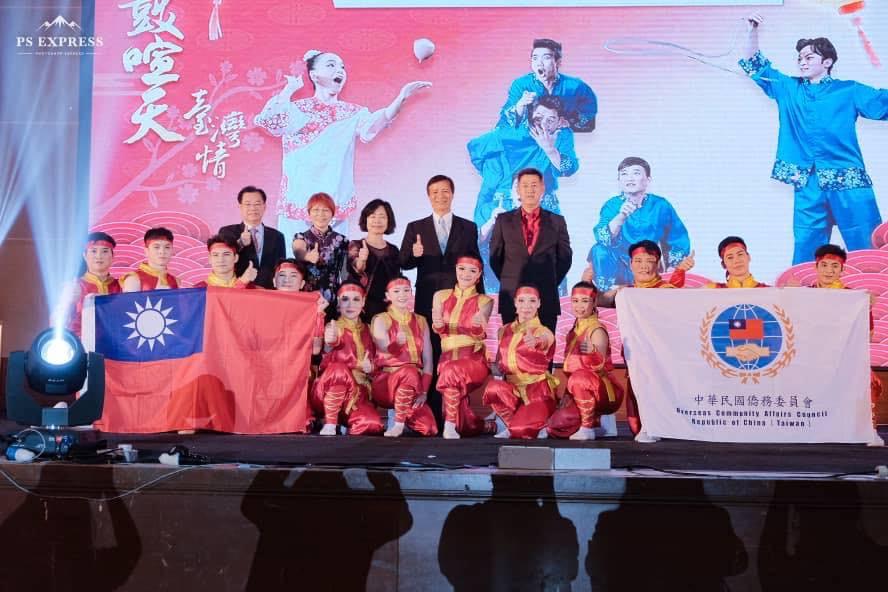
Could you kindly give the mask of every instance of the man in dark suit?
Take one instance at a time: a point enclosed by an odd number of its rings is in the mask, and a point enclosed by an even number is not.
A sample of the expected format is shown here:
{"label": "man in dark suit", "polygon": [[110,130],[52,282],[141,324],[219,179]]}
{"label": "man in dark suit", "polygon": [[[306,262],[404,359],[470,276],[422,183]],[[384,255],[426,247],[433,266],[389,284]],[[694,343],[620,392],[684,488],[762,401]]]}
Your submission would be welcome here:
{"label": "man in dark suit", "polygon": [[[455,262],[460,255],[472,255],[480,259],[478,248],[478,231],[474,222],[454,215],[451,210],[454,193],[454,184],[452,179],[444,175],[435,175],[427,182],[427,194],[433,211],[432,215],[409,223],[405,231],[400,250],[400,265],[402,269],[417,269],[414,311],[425,317],[430,327],[432,323],[431,317],[433,294],[439,290],[453,288],[456,283]],[[430,388],[429,403],[438,421],[442,422],[440,394]],[[441,351],[439,336],[432,331],[433,360],[436,370]]]}
{"label": "man in dark suit", "polygon": [[273,289],[274,268],[277,262],[285,257],[285,243],[283,234],[275,229],[262,224],[262,219],[265,212],[267,197],[262,189],[249,185],[240,190],[237,199],[243,221],[239,224],[230,225],[220,228],[219,234],[233,236],[237,240],[238,250],[238,260],[234,271],[239,278],[251,261],[258,272],[257,276],[253,283],[268,289]]}
{"label": "man in dark suit", "polygon": [[515,210],[499,214],[494,225],[491,241],[490,266],[501,283],[498,308],[504,324],[515,320],[514,293],[521,283],[530,283],[538,287],[541,299],[540,322],[554,332],[560,309],[558,287],[571,266],[572,254],[566,223],[563,217],[540,208],[540,201],[545,192],[545,186],[541,172],[535,169],[522,169],[517,175],[518,193],[521,207]]}

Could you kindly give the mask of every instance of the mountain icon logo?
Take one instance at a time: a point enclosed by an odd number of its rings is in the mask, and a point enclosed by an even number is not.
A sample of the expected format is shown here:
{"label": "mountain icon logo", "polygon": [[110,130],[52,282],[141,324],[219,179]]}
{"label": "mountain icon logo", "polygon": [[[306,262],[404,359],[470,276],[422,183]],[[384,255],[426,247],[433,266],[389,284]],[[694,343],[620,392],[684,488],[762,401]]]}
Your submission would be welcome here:
{"label": "mountain icon logo", "polygon": [[59,14],[51,21],[44,21],[36,31],[47,31],[54,28],[57,29],[62,29],[64,26],[73,31],[78,32],[82,30],[79,24],[74,21],[69,21]]}

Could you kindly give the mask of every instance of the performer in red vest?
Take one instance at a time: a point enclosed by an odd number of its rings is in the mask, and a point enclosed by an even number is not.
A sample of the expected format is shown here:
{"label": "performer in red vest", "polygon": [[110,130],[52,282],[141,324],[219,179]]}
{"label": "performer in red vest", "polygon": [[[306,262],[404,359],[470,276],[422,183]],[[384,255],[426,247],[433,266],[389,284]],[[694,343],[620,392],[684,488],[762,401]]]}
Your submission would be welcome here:
{"label": "performer in red vest", "polygon": [[81,324],[84,299],[90,294],[97,295],[115,294],[121,291],[119,281],[110,275],[110,269],[113,263],[113,253],[116,243],[113,237],[103,232],[96,232],[88,235],[83,257],[86,264],[86,272],[71,286],[65,301],[71,303],[67,328],[77,335],[81,336]]}
{"label": "performer in red vest", "polygon": [[490,380],[484,390],[483,402],[492,407],[502,425],[502,429],[494,437],[503,438],[545,438],[548,434],[546,427],[547,421],[556,408],[555,391],[559,381],[548,371],[555,349],[555,337],[551,330],[541,324],[538,314],[540,306],[540,294],[535,286],[522,285],[517,288],[514,299],[517,319],[500,329],[496,374],[503,374],[505,379]]}
{"label": "performer in red vest", "polygon": [[[842,282],[841,278],[848,255],[844,249],[836,245],[826,244],[817,248],[814,255],[817,279],[810,287],[815,288],[838,289],[850,289]],[[880,378],[871,370],[870,383],[870,390],[873,426],[876,427],[876,404],[882,392],[882,384]],[[869,446],[885,446],[882,438],[875,434],[874,440],[868,443]],[[874,329],[874,319],[870,310],[869,320],[871,337]],[[789,283],[798,285],[797,280]]]}
{"label": "performer in red vest", "polygon": [[345,423],[351,435],[380,435],[384,428],[378,411],[370,402],[370,374],[373,368],[374,344],[369,328],[360,319],[365,300],[365,291],[358,283],[346,282],[340,285],[336,295],[339,313],[339,318],[326,324],[323,338],[325,351],[320,367],[320,374],[313,387],[313,399],[321,401],[325,423],[319,433],[323,436],[335,436],[339,423]]}
{"label": "performer in red vest", "polygon": [[376,346],[376,364],[378,371],[373,381],[371,392],[373,400],[382,407],[394,410],[394,423],[384,434],[387,437],[399,437],[406,426],[424,436],[435,436],[438,431],[432,411],[426,403],[427,393],[431,383],[433,363],[429,329],[425,319],[410,310],[409,306],[412,295],[412,286],[407,278],[400,276],[392,279],[387,283],[385,296],[390,304],[387,311],[374,316],[371,323],[371,333]]}
{"label": "performer in red vest", "polygon": [[144,236],[146,260],[139,265],[138,269],[125,275],[120,280],[123,292],[145,291],[159,289],[178,289],[178,283],[175,277],[167,272],[167,267],[173,253],[173,233],[168,229],[161,227],[148,229]]}
{"label": "performer in red vest", "polygon": [[595,440],[595,428],[600,426],[600,416],[614,413],[619,409],[624,397],[623,389],[613,378],[613,365],[611,360],[609,336],[605,327],[599,322],[596,306],[598,290],[594,284],[587,282],[580,282],[573,287],[571,295],[572,311],[576,320],[567,337],[563,370],[568,377],[567,390],[562,400],[562,404],[549,420],[548,429],[549,436],[582,440]]}
{"label": "performer in red vest", "polygon": [[710,282],[704,287],[709,288],[760,288],[769,287],[768,285],[757,281],[750,272],[749,267],[750,258],[745,241],[741,238],[736,236],[728,236],[719,243],[718,251],[722,266],[726,271],[726,282]]}
{"label": "performer in red vest", "polygon": [[457,285],[452,289],[440,290],[434,293],[431,314],[433,331],[441,337],[441,356],[439,361],[437,389],[442,395],[445,420],[443,434],[444,439],[458,439],[462,437],[495,432],[495,424],[479,418],[471,409],[468,395],[483,384],[489,375],[485,346],[486,328],[493,306],[493,299],[476,291],[476,287],[482,275],[482,262],[474,255],[458,257],[456,264]]}
{"label": "performer in red vest", "polygon": [[212,270],[206,280],[195,285],[197,288],[210,286],[243,289],[254,289],[258,287],[253,283],[257,275],[257,270],[253,267],[251,262],[240,278],[235,273],[235,265],[238,260],[236,240],[226,235],[214,235],[207,240],[209,263]]}

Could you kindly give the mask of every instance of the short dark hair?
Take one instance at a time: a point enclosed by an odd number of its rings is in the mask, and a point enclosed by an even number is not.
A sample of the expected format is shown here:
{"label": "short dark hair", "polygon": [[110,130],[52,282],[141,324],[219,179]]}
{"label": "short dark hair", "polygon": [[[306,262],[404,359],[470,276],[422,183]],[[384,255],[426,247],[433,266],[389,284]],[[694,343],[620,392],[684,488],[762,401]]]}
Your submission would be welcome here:
{"label": "short dark hair", "polygon": [[236,241],[232,235],[225,233],[227,234],[217,234],[210,237],[206,243],[208,251],[212,250],[212,247],[217,244],[224,244],[236,253],[238,250]]}
{"label": "short dark hair", "polygon": [[598,293],[599,291],[598,287],[592,282],[580,281],[573,286],[571,290],[582,288],[588,289]]}
{"label": "short dark hair", "polygon": [[143,239],[146,246],[151,239],[164,239],[173,242],[173,233],[168,229],[164,227],[157,227],[148,229],[146,232]]}
{"label": "short dark hair", "polygon": [[392,234],[396,227],[396,223],[393,210],[390,203],[382,199],[376,198],[367,203],[361,211],[359,219],[359,227],[362,231],[367,232],[367,218],[376,211],[380,207],[384,208],[388,219],[388,223],[384,234]]}
{"label": "short dark hair", "polygon": [[814,253],[815,261],[827,255],[833,255],[841,258],[843,262],[847,261],[847,252],[840,246],[832,244],[826,244],[817,248]]}
{"label": "short dark hair", "polygon": [[640,248],[644,250],[649,254],[656,256],[658,261],[662,258],[662,253],[661,249],[657,243],[651,240],[645,239],[631,244],[628,249],[628,254],[631,260],[632,255],[635,250]]}
{"label": "short dark hair", "polygon": [[240,205],[242,203],[243,195],[246,193],[256,192],[255,193],[260,193],[263,203],[267,203],[267,197],[265,192],[260,188],[250,185],[248,185],[240,190],[237,197],[237,201]]}
{"label": "short dark hair", "polygon": [[533,39],[532,51],[538,48],[544,48],[549,49],[552,51],[556,61],[561,59],[562,55],[562,45],[554,40],[546,38]]}
{"label": "short dark hair", "polygon": [[515,180],[520,182],[522,177],[528,175],[533,175],[537,177],[543,182],[543,176],[541,172],[537,169],[532,167],[528,167],[520,170],[515,176]]}
{"label": "short dark hair", "polygon": [[537,108],[541,106],[554,110],[559,116],[564,117],[565,115],[565,111],[563,103],[559,97],[552,95],[544,95],[535,99],[531,105],[528,112],[531,119]]}
{"label": "short dark hair", "polygon": [[434,184],[442,181],[446,181],[450,184],[451,192],[455,192],[455,187],[454,182],[451,178],[443,174],[439,174],[435,175],[428,180],[426,187],[427,195],[432,184]]}
{"label": "short dark hair", "polygon": [[743,245],[744,249],[747,249],[747,246],[745,242],[741,237],[735,236],[729,236],[720,241],[718,246],[718,250],[719,258],[723,258],[723,252],[727,246],[733,243],[739,243]]}
{"label": "short dark hair", "polygon": [[116,247],[116,242],[114,238],[108,234],[103,232],[91,232],[87,237],[87,243],[92,242],[103,241],[108,242],[112,245],[112,249]]}
{"label": "short dark hair", "polygon": [[640,166],[646,171],[646,176],[650,177],[651,171],[651,166],[647,161],[639,157],[631,156],[623,159],[617,166],[618,173],[624,169],[633,166]]}
{"label": "short dark hair", "polygon": [[828,38],[822,37],[808,39],[798,39],[796,46],[796,51],[799,52],[805,47],[810,46],[813,52],[818,55],[823,59],[832,59],[832,64],[826,68],[829,75],[838,58],[836,48]]}

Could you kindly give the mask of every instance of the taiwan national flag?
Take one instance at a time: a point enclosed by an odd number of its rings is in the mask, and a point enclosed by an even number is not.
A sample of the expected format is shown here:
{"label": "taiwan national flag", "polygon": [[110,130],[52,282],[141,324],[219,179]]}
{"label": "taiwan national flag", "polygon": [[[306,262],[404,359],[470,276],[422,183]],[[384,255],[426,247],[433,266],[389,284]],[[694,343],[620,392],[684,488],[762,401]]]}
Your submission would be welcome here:
{"label": "taiwan national flag", "polygon": [[307,393],[313,332],[317,311],[317,294],[208,287],[204,289],[161,290],[100,296],[84,306],[84,344],[105,356],[106,386],[104,413],[97,427],[108,432],[146,433],[188,429],[200,429],[250,434],[306,432],[308,417]]}
{"label": "taiwan national flag", "polygon": [[764,338],[764,327],[762,319],[732,319],[729,323],[729,337],[733,340],[760,340]]}

